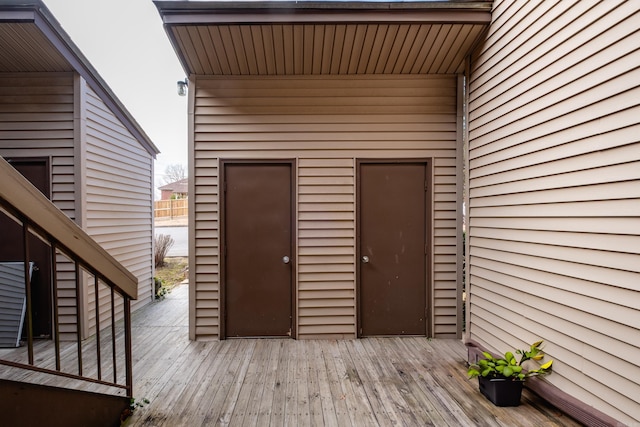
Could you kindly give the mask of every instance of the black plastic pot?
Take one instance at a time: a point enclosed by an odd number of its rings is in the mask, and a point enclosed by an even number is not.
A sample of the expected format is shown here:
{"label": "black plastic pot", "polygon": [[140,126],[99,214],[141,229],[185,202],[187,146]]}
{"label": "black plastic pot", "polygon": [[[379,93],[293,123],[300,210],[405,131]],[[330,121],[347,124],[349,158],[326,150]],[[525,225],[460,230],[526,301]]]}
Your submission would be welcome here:
{"label": "black plastic pot", "polygon": [[479,376],[479,388],[481,393],[497,406],[504,407],[519,406],[524,382],[520,380],[494,379],[496,378],[490,379],[485,377]]}

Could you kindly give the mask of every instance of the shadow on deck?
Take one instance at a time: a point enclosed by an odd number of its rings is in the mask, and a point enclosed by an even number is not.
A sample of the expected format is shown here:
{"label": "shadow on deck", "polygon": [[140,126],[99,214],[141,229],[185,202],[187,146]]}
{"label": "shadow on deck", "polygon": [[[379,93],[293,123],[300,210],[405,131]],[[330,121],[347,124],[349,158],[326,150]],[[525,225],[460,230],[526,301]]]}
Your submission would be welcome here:
{"label": "shadow on deck", "polygon": [[515,425],[524,426],[574,426],[578,424],[527,390],[523,394],[522,404],[515,408],[496,408],[478,392],[477,382],[466,379],[466,347],[458,340],[431,340],[424,338],[372,338],[356,340],[325,340],[243,339],[208,342],[193,342],[188,340],[188,285],[180,285],[163,301],[151,305],[135,313],[133,318],[134,396],[149,399],[151,403],[137,410],[127,425],[140,426],[247,425],[254,426],[279,425],[375,426],[476,425],[491,426]]}

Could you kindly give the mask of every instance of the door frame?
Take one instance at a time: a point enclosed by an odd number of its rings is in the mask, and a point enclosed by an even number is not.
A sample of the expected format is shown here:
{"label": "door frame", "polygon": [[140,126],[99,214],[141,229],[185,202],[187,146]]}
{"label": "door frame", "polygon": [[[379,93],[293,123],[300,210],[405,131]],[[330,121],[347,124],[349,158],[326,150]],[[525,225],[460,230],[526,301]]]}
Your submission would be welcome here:
{"label": "door frame", "polygon": [[219,287],[219,340],[226,339],[226,276],[226,193],[225,189],[227,182],[225,171],[226,165],[286,165],[290,166],[291,217],[290,232],[291,240],[290,244],[291,250],[291,275],[290,279],[291,295],[290,315],[291,319],[291,338],[295,339],[297,335],[297,280],[297,249],[296,245],[297,237],[297,223],[296,208],[297,204],[296,191],[297,186],[296,177],[297,164],[295,159],[219,159],[219,219],[220,223],[219,230],[220,239],[219,244],[219,268],[220,272]]}
{"label": "door frame", "polygon": [[356,216],[355,220],[356,238],[356,256],[355,260],[356,268],[356,338],[363,338],[362,329],[361,274],[362,263],[360,262],[361,254],[361,177],[361,166],[368,164],[387,164],[391,165],[402,164],[423,164],[425,168],[425,242],[426,249],[425,260],[425,306],[428,313],[425,317],[425,328],[427,337],[433,337],[433,313],[435,305],[432,300],[433,279],[432,275],[433,251],[433,192],[434,187],[432,169],[433,171],[433,158],[377,158],[373,159],[360,158],[356,160]]}
{"label": "door frame", "polygon": [[[48,331],[49,339],[56,339],[56,330],[55,325],[57,321],[55,310],[57,295],[54,295],[54,290],[51,284],[54,279],[53,274],[54,270],[51,261],[51,246],[47,245],[49,249],[48,263],[46,267],[42,265],[38,266],[39,271],[46,271],[45,277],[48,281],[44,284],[47,289],[46,295],[40,295],[41,300],[44,299],[44,302],[47,307],[47,311],[48,323],[46,327]],[[46,172],[46,177],[45,188],[43,194],[48,200],[52,202],[52,189],[53,185],[52,164],[52,160],[51,156],[8,156],[4,159],[15,168],[15,164],[35,164],[42,165]],[[31,305],[34,306],[33,290]],[[32,319],[32,327],[34,324],[34,319]],[[35,238],[38,234],[32,234]]]}
{"label": "door frame", "polygon": [[11,165],[15,163],[26,163],[35,162],[40,163],[40,162],[44,163],[47,171],[48,176],[46,186],[46,194],[44,194],[51,202],[52,198],[52,170],[51,165],[52,161],[50,156],[30,156],[26,157],[14,156],[8,156],[3,158]]}

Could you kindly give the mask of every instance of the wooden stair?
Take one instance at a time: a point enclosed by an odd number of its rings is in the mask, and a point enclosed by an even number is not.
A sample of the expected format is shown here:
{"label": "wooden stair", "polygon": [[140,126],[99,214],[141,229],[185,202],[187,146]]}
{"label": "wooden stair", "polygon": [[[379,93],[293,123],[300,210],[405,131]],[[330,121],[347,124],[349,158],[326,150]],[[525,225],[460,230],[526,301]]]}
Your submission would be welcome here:
{"label": "wooden stair", "polygon": [[122,418],[126,417],[130,401],[127,396],[117,396],[70,389],[5,380],[0,380],[0,412],[3,424],[9,426],[37,427],[46,426],[54,427],[61,426],[69,427],[78,426],[120,426]]}

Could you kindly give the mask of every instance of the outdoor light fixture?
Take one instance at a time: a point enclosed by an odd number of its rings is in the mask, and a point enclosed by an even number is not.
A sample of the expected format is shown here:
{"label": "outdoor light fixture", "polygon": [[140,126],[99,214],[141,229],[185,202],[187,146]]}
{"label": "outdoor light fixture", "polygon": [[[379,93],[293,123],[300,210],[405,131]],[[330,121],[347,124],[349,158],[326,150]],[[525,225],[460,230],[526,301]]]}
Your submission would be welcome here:
{"label": "outdoor light fixture", "polygon": [[177,92],[179,96],[186,96],[187,93],[188,81],[185,77],[184,81],[177,81]]}

